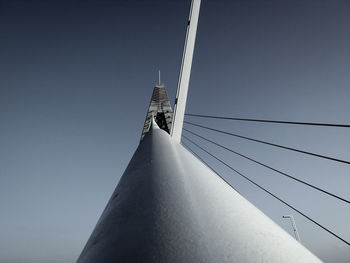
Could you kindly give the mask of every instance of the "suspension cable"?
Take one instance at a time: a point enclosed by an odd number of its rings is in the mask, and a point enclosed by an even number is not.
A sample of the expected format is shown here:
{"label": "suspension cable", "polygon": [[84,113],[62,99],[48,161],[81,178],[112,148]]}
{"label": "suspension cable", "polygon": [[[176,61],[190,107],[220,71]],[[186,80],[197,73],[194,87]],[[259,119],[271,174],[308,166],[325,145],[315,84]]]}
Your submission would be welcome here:
{"label": "suspension cable", "polygon": [[288,178],[292,179],[296,181],[328,195],[350,204],[350,201],[336,195],[320,188],[288,174],[272,167],[267,165],[247,156],[235,151],[220,144],[216,142],[206,138],[196,133],[191,131],[184,128],[182,129],[198,137],[215,145],[233,153],[251,161],[260,165],[276,172]]}
{"label": "suspension cable", "polygon": [[193,114],[187,113],[186,116],[198,117],[203,118],[221,119],[228,120],[246,121],[253,122],[259,122],[270,123],[287,124],[300,125],[319,126],[335,127],[350,128],[350,125],[340,124],[326,123],[306,122],[285,121],[277,120],[256,119],[243,118],[231,117],[218,116],[208,115]]}
{"label": "suspension cable", "polygon": [[184,138],[202,150],[215,159],[220,162],[233,171],[256,186],[284,204],[312,222],[332,235],[342,241],[346,244],[350,246],[350,243],[341,237],[322,225],[305,214],[299,210],[277,196],[268,190],[258,184],[249,178],[232,167],[225,162],[220,159],[212,154],[208,151],[184,135],[183,136]]}
{"label": "suspension cable", "polygon": [[242,195],[238,190],[234,187],[222,176],[211,166],[202,158],[195,152],[185,143],[182,140],[181,144],[196,157],[210,169],[225,182],[233,189],[237,192],[241,194]]}
{"label": "suspension cable", "polygon": [[215,131],[220,133],[225,134],[236,137],[252,141],[272,146],[278,147],[284,149],[301,153],[321,158],[330,160],[347,164],[350,164],[350,162],[348,161],[343,160],[327,156],[314,153],[285,146],[268,142],[240,135],[217,129],[194,123],[186,121],[184,121],[184,123],[203,128],[209,130]]}

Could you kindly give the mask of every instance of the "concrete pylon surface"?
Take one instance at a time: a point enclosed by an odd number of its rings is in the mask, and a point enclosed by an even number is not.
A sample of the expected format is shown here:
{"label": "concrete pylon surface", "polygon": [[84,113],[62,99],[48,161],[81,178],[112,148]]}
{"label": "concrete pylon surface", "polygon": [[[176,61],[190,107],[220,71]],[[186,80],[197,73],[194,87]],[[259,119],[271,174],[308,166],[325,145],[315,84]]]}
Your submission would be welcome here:
{"label": "concrete pylon surface", "polygon": [[170,135],[153,124],[150,130],[141,142],[113,194],[79,258],[77,263],[118,262],[153,262],[171,263],[210,262],[245,262],[296,263],[300,262],[315,263],[321,261],[259,210],[250,203],[189,152],[181,145],[173,140]]}

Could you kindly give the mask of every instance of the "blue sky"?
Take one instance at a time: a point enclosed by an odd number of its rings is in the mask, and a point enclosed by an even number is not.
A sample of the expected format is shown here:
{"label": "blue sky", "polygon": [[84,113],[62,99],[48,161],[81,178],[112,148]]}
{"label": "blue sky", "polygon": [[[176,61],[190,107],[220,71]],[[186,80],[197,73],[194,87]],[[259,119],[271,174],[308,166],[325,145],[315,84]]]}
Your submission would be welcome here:
{"label": "blue sky", "polygon": [[[0,262],[72,262],[76,260],[138,144],[152,89],[157,80],[157,69],[162,70],[162,81],[167,87],[169,98],[174,101],[190,1],[94,1],[4,1],[0,2],[0,210]],[[208,1],[203,0],[201,9],[186,112],[255,118],[344,123],[350,123],[350,1]],[[185,127],[217,140],[241,152],[350,200],[349,166],[285,151],[202,130],[185,125]],[[326,197],[230,154],[208,145],[212,151],[246,174],[346,239],[350,241],[350,209],[348,205]],[[350,155],[350,135],[348,130],[336,128],[297,127],[188,118],[192,121],[262,139],[348,160]],[[350,255],[350,248],[208,158],[206,159],[213,165],[250,201],[291,234],[290,223],[281,219],[284,214],[294,214],[304,245],[326,262],[347,262]]]}

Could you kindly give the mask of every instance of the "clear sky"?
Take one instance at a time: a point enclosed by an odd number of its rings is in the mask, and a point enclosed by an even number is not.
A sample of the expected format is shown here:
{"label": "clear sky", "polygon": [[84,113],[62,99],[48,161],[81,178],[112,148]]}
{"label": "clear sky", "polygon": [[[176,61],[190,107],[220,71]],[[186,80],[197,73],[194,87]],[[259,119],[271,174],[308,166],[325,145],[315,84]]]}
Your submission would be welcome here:
{"label": "clear sky", "polygon": [[[189,8],[189,0],[150,1],[74,0],[46,1],[42,0],[0,0],[0,262],[13,263],[74,262],[80,253],[138,144],[153,87],[157,80],[157,70],[162,69],[162,82],[167,86],[169,98],[174,101]],[[244,117],[303,121],[350,123],[350,1],[330,0],[264,1],[202,0],[187,108],[187,112]],[[231,137],[219,135],[186,125],[184,126],[306,181],[313,183],[350,200],[350,166],[285,151]],[[325,196],[230,154],[208,145],[210,149],[238,169],[349,241],[350,237],[350,206]],[[350,160],[350,129],[302,127],[206,120],[186,119],[249,136],[344,159]],[[304,245],[326,262],[349,263],[350,248],[319,228],[201,153],[212,164],[250,201],[291,234],[291,224],[281,216],[293,213]]]}

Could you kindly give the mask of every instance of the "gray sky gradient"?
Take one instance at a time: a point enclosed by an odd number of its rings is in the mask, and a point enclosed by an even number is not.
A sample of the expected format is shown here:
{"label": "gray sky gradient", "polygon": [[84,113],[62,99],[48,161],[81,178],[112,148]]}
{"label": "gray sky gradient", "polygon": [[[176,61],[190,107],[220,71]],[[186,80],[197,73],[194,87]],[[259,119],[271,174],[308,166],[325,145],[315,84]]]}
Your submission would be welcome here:
{"label": "gray sky gradient", "polygon": [[[160,68],[170,99],[174,100],[190,1],[124,1],[98,0],[80,1],[0,0],[0,234],[0,262],[75,262],[138,144],[149,100]],[[326,122],[350,123],[350,1],[226,1],[202,0],[187,108],[187,112],[257,118]],[[241,152],[350,200],[349,166],[285,151],[184,125],[185,127],[217,140]],[[208,145],[212,151],[240,170],[346,239],[350,241],[350,206],[318,193],[212,146]],[[262,139],[348,160],[350,159],[350,130],[335,128],[298,127],[186,118],[190,120]],[[285,214],[294,214],[304,245],[326,262],[346,263],[350,257],[350,248],[339,241],[199,152],[205,158],[219,170],[250,201],[292,235],[290,222],[281,218]]]}

